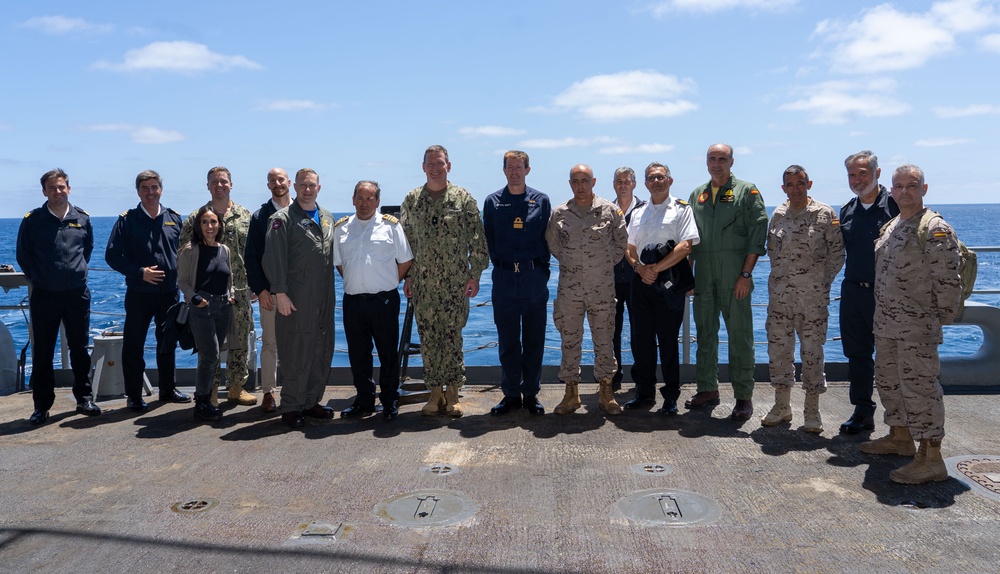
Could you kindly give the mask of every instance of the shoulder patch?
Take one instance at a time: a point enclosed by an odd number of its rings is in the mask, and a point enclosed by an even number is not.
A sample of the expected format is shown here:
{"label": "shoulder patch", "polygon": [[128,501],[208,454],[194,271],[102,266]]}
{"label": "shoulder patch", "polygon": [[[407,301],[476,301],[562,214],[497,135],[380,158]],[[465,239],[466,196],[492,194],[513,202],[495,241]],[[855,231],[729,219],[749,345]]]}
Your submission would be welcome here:
{"label": "shoulder patch", "polygon": [[387,222],[394,225],[399,223],[399,219],[393,215],[389,214],[382,214],[382,219]]}
{"label": "shoulder patch", "polygon": [[275,230],[280,229],[282,226],[282,222],[280,219],[274,218],[271,224],[271,228]]}
{"label": "shoulder patch", "polygon": [[343,216],[335,222],[334,226],[336,227],[348,221],[350,216]]}
{"label": "shoulder patch", "polygon": [[944,238],[950,236],[948,235],[950,234],[945,231],[935,231],[932,236],[935,238]]}
{"label": "shoulder patch", "polygon": [[617,213],[620,217],[624,217],[624,215],[623,211],[619,208],[617,209]]}
{"label": "shoulder patch", "polygon": [[749,192],[753,195],[759,195],[759,190],[755,188],[752,188]]}
{"label": "shoulder patch", "polygon": [[835,217],[831,220],[831,224],[835,226],[839,226],[840,225],[840,221],[839,218]]}

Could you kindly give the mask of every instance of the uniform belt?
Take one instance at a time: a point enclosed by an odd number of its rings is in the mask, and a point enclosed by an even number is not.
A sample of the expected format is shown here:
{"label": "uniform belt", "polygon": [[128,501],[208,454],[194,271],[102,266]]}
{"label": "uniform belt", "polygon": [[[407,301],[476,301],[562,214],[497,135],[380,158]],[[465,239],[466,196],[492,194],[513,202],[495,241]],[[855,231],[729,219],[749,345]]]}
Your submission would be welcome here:
{"label": "uniform belt", "polygon": [[375,293],[347,294],[344,295],[345,298],[355,298],[363,300],[379,299],[384,298],[390,295],[393,291],[389,290],[390,291],[386,291]]}
{"label": "uniform belt", "polygon": [[869,282],[864,282],[845,279],[848,282],[856,285],[866,289],[872,289],[873,287],[873,283]]}
{"label": "uniform belt", "polygon": [[501,269],[514,271],[516,273],[529,271],[541,267],[548,267],[548,263],[545,259],[539,258],[534,258],[536,259],[521,261],[499,261],[497,265]]}

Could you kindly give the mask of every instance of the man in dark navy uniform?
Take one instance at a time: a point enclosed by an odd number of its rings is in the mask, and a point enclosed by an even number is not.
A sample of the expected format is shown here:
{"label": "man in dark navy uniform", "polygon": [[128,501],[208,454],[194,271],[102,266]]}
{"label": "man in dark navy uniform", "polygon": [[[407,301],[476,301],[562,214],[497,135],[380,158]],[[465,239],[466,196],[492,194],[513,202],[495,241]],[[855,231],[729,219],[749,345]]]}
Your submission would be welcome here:
{"label": "man in dark navy uniform", "polygon": [[93,248],[93,232],[89,216],[84,210],[70,204],[68,199],[71,191],[67,174],[58,168],[45,173],[40,180],[46,203],[25,215],[17,235],[16,258],[30,285],[29,305],[33,337],[31,385],[35,412],[29,418],[30,424],[39,425],[46,421],[55,399],[53,362],[54,350],[61,322],[65,324],[65,336],[74,378],[73,392],[77,402],[76,411],[89,416],[101,415],[101,410],[93,401],[88,345],[91,295],[87,285],[88,264]]}
{"label": "man in dark navy uniform", "polygon": [[260,308],[260,321],[262,333],[262,346],[260,355],[262,396],[261,407],[262,412],[275,412],[277,408],[273,393],[276,383],[277,358],[274,297],[270,290],[270,283],[264,273],[262,263],[269,217],[280,209],[289,206],[291,199],[288,192],[291,182],[286,171],[277,167],[270,170],[267,175],[267,186],[271,193],[271,198],[267,201],[252,215],[249,226],[244,258],[248,284],[251,290],[258,299]]}
{"label": "man in dark navy uniform", "polygon": [[843,205],[840,212],[840,225],[846,250],[846,262],[841,290],[840,311],[840,327],[844,354],[848,361],[850,387],[849,391],[850,401],[855,408],[854,413],[840,428],[840,433],[853,434],[874,429],[874,413],[877,406],[873,400],[875,343],[873,331],[875,307],[874,287],[875,275],[875,242],[883,225],[899,213],[898,207],[886,189],[877,183],[880,172],[877,157],[868,149],[847,157],[845,161],[850,187],[856,196]]}
{"label": "man in dark navy uniform", "polygon": [[[612,379],[612,391],[620,391],[623,378],[622,355],[622,335],[625,315],[627,306],[630,328],[630,347],[632,342],[631,327],[634,323],[632,312],[631,298],[632,282],[636,274],[625,256],[614,268],[616,305],[613,341],[615,357],[618,365],[616,373]],[[621,209],[625,217],[626,228],[630,224],[633,210],[645,205],[646,201],[635,197],[633,192],[636,186],[635,172],[631,167],[623,166],[615,170],[613,185],[617,198],[612,202]]]}
{"label": "man in dark navy uniform", "polygon": [[549,197],[526,185],[525,179],[530,170],[528,154],[513,149],[504,155],[503,169],[508,185],[489,196],[484,200],[483,219],[489,255],[493,265],[492,278],[492,304],[497,328],[499,357],[502,371],[501,386],[504,396],[501,402],[491,409],[491,415],[501,415],[523,406],[533,415],[544,415],[544,408],[538,400],[546,330],[550,255],[545,237],[545,232],[551,211]]}
{"label": "man in dark navy uniform", "polygon": [[159,397],[161,401],[183,403],[191,402],[191,397],[175,389],[175,349],[164,349],[160,347],[161,328],[170,307],[178,302],[176,254],[183,221],[177,212],[161,205],[162,181],[158,173],[147,169],[136,176],[136,188],[141,204],[120,215],[109,237],[105,258],[109,266],[125,276],[127,286],[124,306],[126,314],[122,354],[122,368],[128,408],[137,412],[145,412],[149,408],[141,396],[145,363],[143,349],[151,319],[155,321],[154,326],[157,345],[156,359],[158,374]]}

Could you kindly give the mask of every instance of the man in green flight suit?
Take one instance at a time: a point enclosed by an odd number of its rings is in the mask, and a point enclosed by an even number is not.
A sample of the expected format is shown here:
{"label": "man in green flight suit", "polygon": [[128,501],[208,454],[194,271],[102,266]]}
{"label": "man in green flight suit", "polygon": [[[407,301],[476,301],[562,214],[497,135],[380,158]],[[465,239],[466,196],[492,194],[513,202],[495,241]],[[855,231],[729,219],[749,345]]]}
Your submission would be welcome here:
{"label": "man in green flight suit", "polygon": [[478,295],[480,274],[489,266],[488,250],[478,204],[468,191],[451,183],[447,177],[451,167],[447,150],[435,144],[425,151],[422,167],[427,179],[425,184],[410,191],[402,202],[400,219],[415,259],[404,284],[404,294],[412,299],[420,338],[425,383],[431,392],[430,400],[421,410],[422,414],[432,416],[444,413],[454,417],[463,415],[459,399],[459,390],[465,383],[462,330],[468,319],[469,299]]}
{"label": "man in green flight suit", "polygon": [[684,406],[689,409],[719,405],[718,376],[719,314],[725,321],[728,337],[729,371],[736,402],[730,418],[737,421],[748,421],[753,413],[754,366],[753,329],[750,295],[753,290],[752,272],[759,256],[764,254],[768,219],[762,196],[754,184],[735,178],[730,171],[734,162],[732,145],[715,143],[707,151],[707,167],[712,180],[692,191],[690,200],[701,241],[693,250],[695,279],[694,314],[698,339],[696,372],[697,392]]}

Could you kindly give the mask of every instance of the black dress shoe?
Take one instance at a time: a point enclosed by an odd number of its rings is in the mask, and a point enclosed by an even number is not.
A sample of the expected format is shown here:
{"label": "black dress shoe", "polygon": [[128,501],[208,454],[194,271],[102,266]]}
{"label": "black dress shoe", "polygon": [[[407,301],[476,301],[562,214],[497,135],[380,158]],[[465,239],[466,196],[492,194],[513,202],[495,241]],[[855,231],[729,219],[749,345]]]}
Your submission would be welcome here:
{"label": "black dress shoe", "polygon": [[491,415],[502,415],[506,414],[512,410],[518,409],[522,407],[522,401],[520,397],[513,397],[505,396],[497,405],[491,408]]}
{"label": "black dress shoe", "polygon": [[673,416],[678,414],[678,409],[676,401],[666,401],[662,407],[656,412],[663,415]]}
{"label": "black dress shoe", "polygon": [[651,407],[655,405],[656,401],[654,396],[639,395],[637,392],[634,397],[622,405],[623,409],[635,410],[642,409]]}
{"label": "black dress shoe", "polygon": [[384,404],[382,410],[382,414],[384,419],[389,420],[393,419],[397,417],[399,413],[398,408],[398,401],[393,401],[388,404]]}
{"label": "black dress shoe", "polygon": [[706,391],[702,392],[698,392],[690,399],[685,402],[685,408],[690,409],[696,409],[708,406],[716,406],[720,404],[719,393],[718,391]]}
{"label": "black dress shoe", "polygon": [[612,392],[619,392],[622,388],[623,375],[619,373],[615,375],[612,379]]}
{"label": "black dress shoe", "polygon": [[176,403],[188,403],[192,400],[190,396],[174,389],[165,393],[161,393],[159,396],[159,400],[163,402]]}
{"label": "black dress shoe", "polygon": [[341,418],[358,418],[370,415],[375,413],[375,405],[359,405],[356,403],[346,408],[341,413]]}
{"label": "black dress shoe", "polygon": [[537,396],[524,396],[522,403],[524,408],[532,415],[543,415],[545,411],[543,405],[538,401]]}
{"label": "black dress shoe", "polygon": [[39,425],[43,423],[48,419],[49,415],[48,411],[35,410],[29,418],[29,422],[33,425]]}
{"label": "black dress shoe", "polygon": [[96,405],[92,399],[85,399],[79,402],[76,407],[76,412],[89,416],[97,416],[101,414],[101,409]]}
{"label": "black dress shoe", "polygon": [[133,411],[142,413],[147,412],[149,408],[146,402],[141,398],[133,399],[128,397],[127,402],[127,407]]}
{"label": "black dress shoe", "polygon": [[305,420],[302,414],[298,412],[286,412],[280,417],[283,424],[292,428],[302,428],[305,424]]}
{"label": "black dress shoe", "polygon": [[738,421],[747,421],[753,416],[753,409],[752,400],[748,399],[737,399],[736,404],[730,416],[731,420]]}
{"label": "black dress shoe", "polygon": [[321,419],[332,419],[334,416],[334,410],[330,407],[321,405],[317,403],[317,404],[310,408],[303,411],[302,414],[311,417]]}
{"label": "black dress shoe", "polygon": [[858,434],[864,431],[870,431],[875,429],[873,415],[867,415],[855,412],[847,421],[840,426],[840,433],[847,434]]}
{"label": "black dress shoe", "polygon": [[200,419],[210,421],[217,421],[221,419],[222,415],[222,411],[207,401],[196,404],[194,411],[194,416]]}

